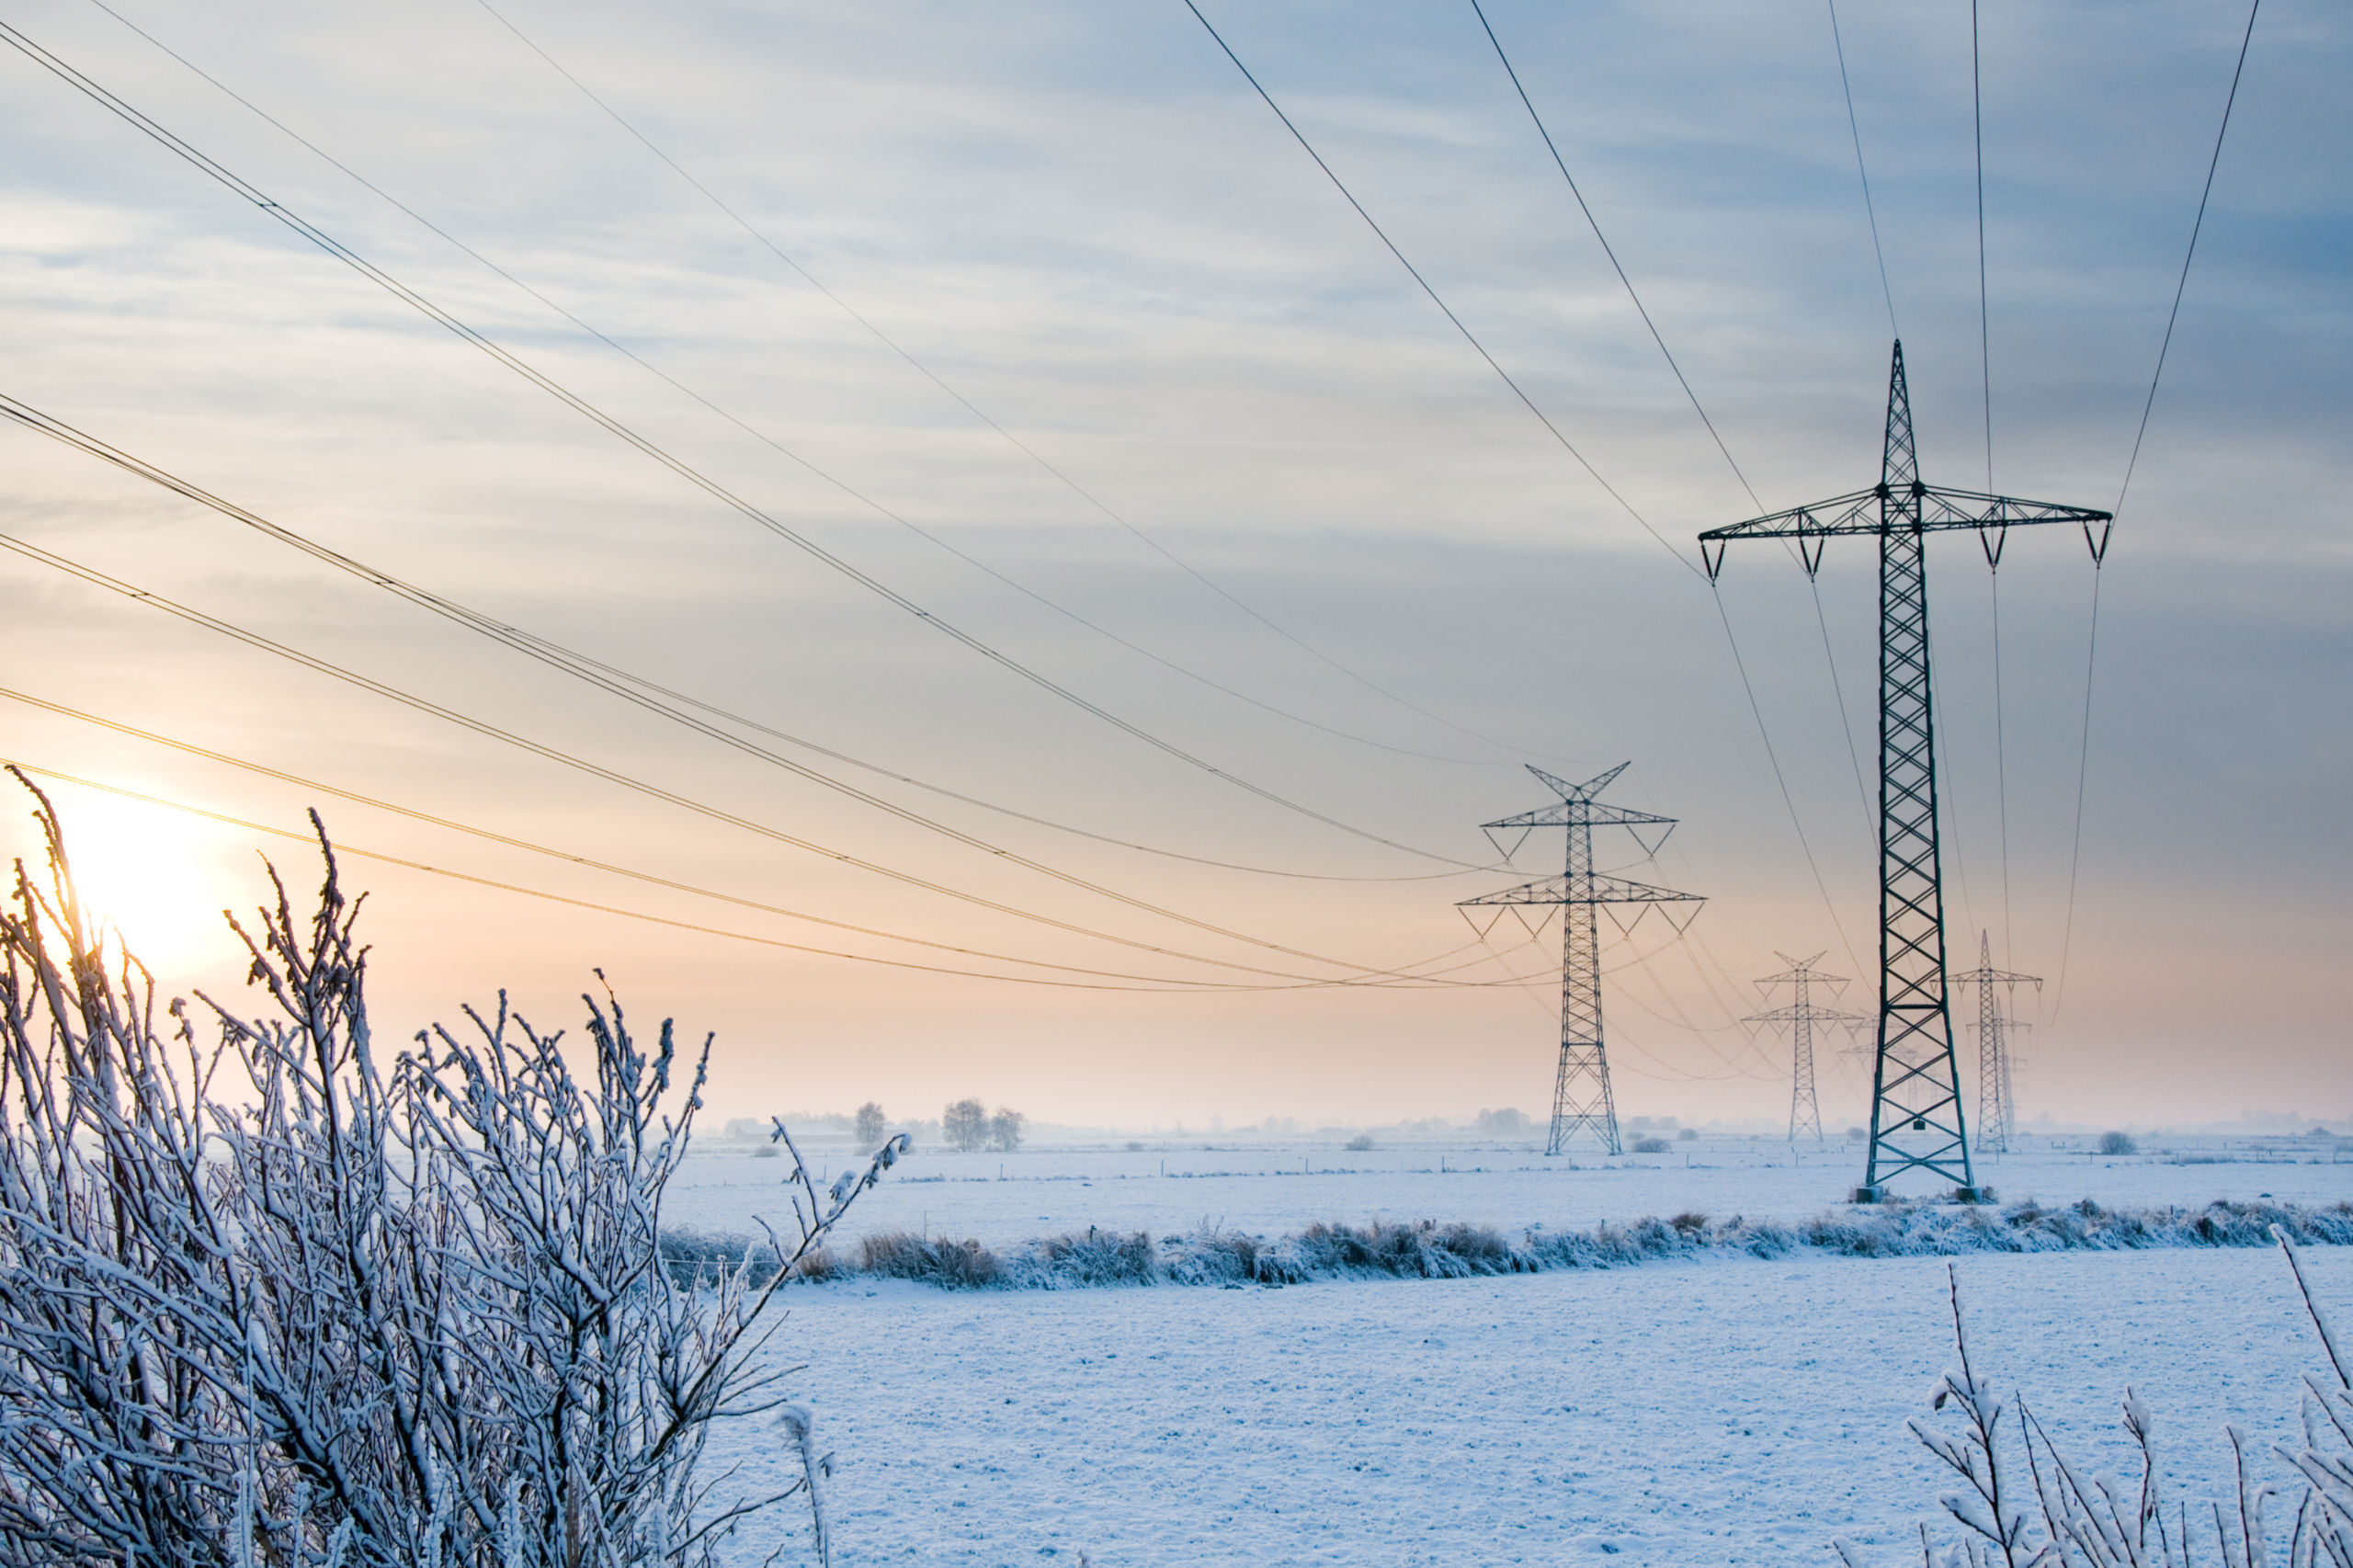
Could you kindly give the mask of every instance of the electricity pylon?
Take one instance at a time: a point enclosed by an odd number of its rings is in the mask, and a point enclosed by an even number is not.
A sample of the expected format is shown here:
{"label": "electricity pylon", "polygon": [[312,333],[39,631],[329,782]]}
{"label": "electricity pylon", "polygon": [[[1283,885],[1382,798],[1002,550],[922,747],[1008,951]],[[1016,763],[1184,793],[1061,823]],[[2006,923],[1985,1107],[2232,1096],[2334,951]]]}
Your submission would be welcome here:
{"label": "electricity pylon", "polygon": [[1826,540],[1833,535],[1873,535],[1880,555],[1881,988],[1869,1156],[1856,1201],[1878,1201],[1891,1180],[1919,1169],[1950,1180],[1962,1199],[1977,1199],[1953,1047],[1947,981],[1924,545],[1928,531],[1976,529],[1989,565],[1997,565],[2008,527],[2072,521],[2082,526],[2096,563],[2105,552],[2109,512],[1927,485],[1920,480],[1900,340],[1893,350],[1880,483],[1870,489],[1700,534],[1701,556],[1711,583],[1721,571],[1725,547],[1733,539],[1793,539],[1809,576],[1818,572]]}
{"label": "electricity pylon", "polygon": [[1817,1025],[1857,1026],[1870,1021],[1860,1015],[1814,1004],[1811,990],[1814,983],[1844,985],[1847,977],[1826,974],[1813,968],[1825,954],[1819,952],[1805,960],[1795,960],[1784,953],[1776,953],[1790,967],[1786,971],[1754,982],[1761,992],[1783,983],[1793,987],[1790,1005],[1749,1017],[1745,1022],[1789,1026],[1793,1051],[1791,1109],[1788,1138],[1793,1143],[1803,1133],[1810,1132],[1818,1143],[1824,1142],[1815,1083],[1813,1034]]}
{"label": "electricity pylon", "polygon": [[1998,983],[2006,988],[2009,1002],[2014,1005],[2016,985],[2029,983],[2040,990],[2041,977],[1994,970],[1990,954],[1990,932],[1981,932],[1981,963],[1977,970],[1952,975],[1953,983],[1977,986],[1979,1006],[1979,1140],[1981,1146],[2006,1153],[2017,1129],[2010,1033],[2025,1027],[2012,1020],[1994,990]]}
{"label": "electricity pylon", "polygon": [[[1520,828],[1520,843],[1536,827],[1561,826],[1567,829],[1564,873],[1461,903],[1461,907],[1546,905],[1562,907],[1563,923],[1561,1045],[1547,1156],[1560,1155],[1574,1134],[1589,1131],[1611,1155],[1622,1153],[1603,1037],[1597,908],[1603,905],[1641,905],[1631,921],[1611,917],[1627,935],[1654,906],[1703,902],[1696,895],[1665,890],[1594,871],[1592,833],[1594,826],[1625,826],[1648,853],[1654,854],[1666,834],[1646,842],[1639,830],[1653,824],[1669,832],[1677,820],[1599,803],[1594,798],[1631,764],[1622,764],[1575,786],[1531,766],[1528,769],[1562,797],[1561,802],[1484,824],[1484,830]],[[1696,908],[1675,929],[1687,928]]]}

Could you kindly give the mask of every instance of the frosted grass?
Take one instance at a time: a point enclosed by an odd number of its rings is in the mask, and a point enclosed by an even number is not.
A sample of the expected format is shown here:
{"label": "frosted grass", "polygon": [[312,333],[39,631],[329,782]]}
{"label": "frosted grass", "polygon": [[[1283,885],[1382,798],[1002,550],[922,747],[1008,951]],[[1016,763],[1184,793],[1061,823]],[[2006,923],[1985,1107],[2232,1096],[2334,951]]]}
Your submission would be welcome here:
{"label": "frosted grass", "polygon": [[[870,1236],[802,1265],[809,1278],[858,1276],[917,1281],[948,1289],[1040,1290],[1172,1286],[1283,1286],[1334,1279],[1445,1279],[1578,1269],[1610,1269],[1707,1258],[1771,1259],[1803,1254],[1870,1258],[2271,1245],[2274,1225],[2299,1244],[2353,1244],[2353,1201],[2326,1205],[2218,1200],[2200,1208],[2111,1208],[2086,1199],[2059,1208],[2024,1202],[2003,1207],[1900,1204],[1825,1211],[1804,1221],[1710,1217],[1693,1212],[1574,1229],[1526,1228],[1515,1240],[1493,1226],[1458,1222],[1321,1222],[1272,1237],[1211,1226],[1155,1238],[1148,1232],[1093,1229],[1032,1239],[1013,1249],[902,1232]],[[673,1267],[687,1273],[765,1260],[760,1246],[737,1237],[676,1230],[664,1238]]]}

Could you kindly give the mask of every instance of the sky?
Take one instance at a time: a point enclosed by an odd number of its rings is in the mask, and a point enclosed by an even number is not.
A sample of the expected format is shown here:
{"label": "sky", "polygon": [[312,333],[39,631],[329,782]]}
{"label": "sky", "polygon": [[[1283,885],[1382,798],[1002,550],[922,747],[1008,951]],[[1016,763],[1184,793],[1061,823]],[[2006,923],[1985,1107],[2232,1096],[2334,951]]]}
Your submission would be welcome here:
{"label": "sky", "polygon": [[[1557,833],[1498,859],[1479,825],[1552,799],[1527,763],[1575,781],[1631,761],[1605,799],[1680,820],[1658,856],[1605,832],[1602,867],[1708,899],[1689,930],[1604,927],[1606,1027],[1620,1112],[1769,1125],[1789,1113],[1789,1041],[1742,1019],[1782,1000],[1755,982],[1813,953],[1865,1011],[1875,988],[1875,606],[1869,544],[1835,540],[1815,583],[1777,545],[1737,547],[1711,593],[1696,534],[1876,481],[1891,336],[1903,336],[1927,479],[2120,512],[2103,568],[2068,528],[2015,532],[1995,576],[1969,534],[1930,547],[1952,965],[2022,972],[2020,1111],[2097,1124],[2353,1113],[2346,1015],[2353,561],[2343,519],[2353,386],[2353,51],[2334,8],[2279,0],[2260,11],[2137,463],[2124,485],[2247,17],[2222,4],[1983,6],[1984,337],[1967,6],[1893,3],[1839,12],[1852,121],[1826,5],[1487,6],[1485,16],[1692,395],[1665,360],[1468,5],[1200,6],[1359,205],[1356,211],[1181,0],[1093,5],[315,6],[28,0],[6,22],[243,186],[241,194],[16,48],[0,50],[2,394],[366,569],[334,564],[21,426],[1,438],[0,561],[8,636],[0,748],[55,793],[87,889],[169,987],[254,1009],[222,910],[318,881],[304,812],[318,809],[360,888],[381,1048],[500,994],[541,1026],[575,1028],[600,969],[639,1027],[714,1036],[710,1101],[725,1116],[882,1105],[913,1118],[968,1094],[1060,1123],[1375,1122],[1547,1104],[1557,1041],[1558,926],[1470,928],[1456,902],[1558,869]],[[657,713],[385,592],[373,572],[661,688]],[[1869,1080],[1837,1033],[1821,1047],[1824,1124],[1861,1120]],[[0,850],[34,852],[28,812],[7,811]]]}

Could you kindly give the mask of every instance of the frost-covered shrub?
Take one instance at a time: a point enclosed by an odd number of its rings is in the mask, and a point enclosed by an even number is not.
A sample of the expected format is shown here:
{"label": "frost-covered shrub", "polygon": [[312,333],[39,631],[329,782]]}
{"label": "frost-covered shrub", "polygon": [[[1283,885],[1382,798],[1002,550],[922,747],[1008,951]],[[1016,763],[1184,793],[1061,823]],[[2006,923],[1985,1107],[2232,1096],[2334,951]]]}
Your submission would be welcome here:
{"label": "frost-covered shrub", "polygon": [[[664,1244],[658,1218],[699,1107],[701,1056],[684,1087],[670,1026],[650,1051],[632,1037],[618,1004],[588,998],[586,1040],[567,1051],[503,1007],[461,1036],[436,1028],[386,1065],[373,1053],[364,994],[366,960],[323,832],[325,877],[314,913],[298,917],[281,882],[244,940],[268,1013],[241,1017],[206,997],[211,1046],[179,1001],[159,1012],[148,973],[91,926],[76,896],[57,818],[40,800],[51,865],[45,888],[18,866],[13,906],[0,912],[0,1568],[165,1563],[310,1568],[665,1568],[708,1560],[719,1536],[750,1511],[814,1484],[815,1468],[779,1497],[743,1506],[712,1496],[696,1464],[713,1420],[775,1407],[772,1381],[751,1363],[779,1274]],[[797,1232],[783,1258],[806,1254],[897,1153],[891,1145],[869,1166],[821,1189],[795,1156]]]}
{"label": "frost-covered shrub", "polygon": [[1668,1141],[1660,1137],[1651,1136],[1637,1139],[1630,1146],[1630,1152],[1639,1154],[1659,1154],[1670,1152],[1671,1146]]}
{"label": "frost-covered shrub", "polygon": [[706,1283],[740,1269],[747,1270],[756,1282],[765,1284],[779,1268],[776,1249],[768,1244],[740,1235],[706,1233],[686,1228],[665,1228],[660,1233],[658,1243],[661,1256],[674,1281],[683,1287]]}
{"label": "frost-covered shrub", "polygon": [[[1921,1562],[1937,1568],[2189,1568],[2211,1562],[2223,1568],[2257,1568],[2273,1562],[2298,1568],[2353,1564],[2353,1365],[2304,1278],[2294,1244],[2283,1227],[2273,1233],[2294,1277],[2330,1370],[2301,1380],[2302,1440],[2273,1446],[2303,1483],[2301,1496],[2285,1495],[2255,1474],[2245,1437],[2235,1426],[2224,1426],[2234,1461],[2236,1496],[2199,1508],[2169,1505],[2163,1494],[2150,1409],[2130,1386],[2123,1392],[2122,1425],[2139,1452],[2139,1475],[2125,1480],[2086,1469],[2061,1450],[2021,1395],[2005,1399],[1977,1373],[1971,1356],[1957,1271],[1948,1270],[1958,1367],[1938,1379],[1931,1412],[1949,1414],[1942,1425],[1913,1420],[1912,1433],[1961,1483],[1938,1500],[1960,1532],[1941,1545],[1920,1528]],[[1857,1551],[1844,1540],[1833,1543],[1847,1568],[1859,1568]],[[2293,1499],[2292,1512],[2275,1506]]]}
{"label": "frost-covered shrub", "polygon": [[859,1240],[859,1271],[880,1277],[913,1279],[950,1288],[975,1288],[997,1284],[1003,1269],[995,1255],[975,1239],[960,1243],[923,1238],[904,1231],[868,1235]]}
{"label": "frost-covered shrub", "polygon": [[[1695,1211],[1573,1232],[1531,1228],[1516,1242],[1483,1224],[1379,1221],[1360,1226],[1327,1221],[1274,1238],[1208,1227],[1186,1236],[1094,1231],[1038,1239],[999,1256],[976,1242],[929,1242],[900,1232],[864,1238],[856,1250],[794,1271],[794,1278],[870,1274],[961,1288],[1053,1289],[1097,1285],[1287,1285],[1328,1278],[1435,1278],[1574,1268],[1612,1268],[1712,1255],[1771,1259],[1802,1249],[1859,1258],[1935,1256],[2067,1250],[2265,1245],[2274,1225],[2297,1241],[2353,1245],[2353,1201],[2322,1207],[2218,1201],[2202,1209],[2115,1210],[2086,1200],[2049,1210],[2029,1201],[2000,1209],[1900,1202],[1836,1210],[1800,1221],[1713,1219]],[[711,1239],[690,1236],[677,1252],[710,1263],[745,1262],[751,1252],[708,1254]]]}
{"label": "frost-covered shrub", "polygon": [[1473,1272],[1495,1273],[1514,1271],[1511,1249],[1502,1235],[1493,1228],[1455,1222],[1438,1229],[1434,1241],[1436,1244],[1450,1255],[1464,1261]]}
{"label": "frost-covered shrub", "polygon": [[2101,1133],[2097,1141],[2097,1147],[2099,1153],[2111,1156],[2134,1154],[2139,1150],[2136,1141],[2127,1133],[2120,1131],[2111,1131]]}
{"label": "frost-covered shrub", "polygon": [[1483,1227],[1455,1224],[1441,1228],[1430,1221],[1410,1224],[1377,1221],[1362,1227],[1318,1222],[1281,1244],[1279,1249],[1291,1271],[1303,1278],[1373,1275],[1410,1278],[1452,1278],[1512,1271],[1510,1249],[1498,1233]]}
{"label": "frost-covered shrub", "polygon": [[1056,1288],[1142,1285],[1154,1282],[1157,1258],[1149,1234],[1142,1232],[1125,1233],[1098,1231],[1092,1227],[1083,1236],[1073,1233],[1031,1243],[1027,1255],[1010,1263],[1007,1271],[1016,1282]]}
{"label": "frost-covered shrub", "polygon": [[1247,1234],[1205,1227],[1191,1236],[1164,1238],[1160,1267],[1163,1277],[1172,1283],[1188,1285],[1293,1284],[1307,1278],[1295,1259],[1281,1248]]}
{"label": "frost-covered shrub", "polygon": [[1376,1147],[1376,1142],[1370,1132],[1359,1132],[1346,1141],[1343,1146],[1344,1150],[1354,1153],[1362,1153],[1372,1152]]}

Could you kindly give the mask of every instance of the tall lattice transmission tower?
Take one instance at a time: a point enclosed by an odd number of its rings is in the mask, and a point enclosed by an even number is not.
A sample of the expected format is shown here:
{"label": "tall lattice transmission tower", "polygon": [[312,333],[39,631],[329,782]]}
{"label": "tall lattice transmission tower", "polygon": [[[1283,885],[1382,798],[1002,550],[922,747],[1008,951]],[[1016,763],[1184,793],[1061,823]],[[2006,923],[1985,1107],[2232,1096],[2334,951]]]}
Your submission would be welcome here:
{"label": "tall lattice transmission tower", "polygon": [[2006,1153],[2016,1133],[2013,1034],[2029,1027],[2012,1018],[2018,984],[2042,985],[2041,977],[1997,971],[1991,964],[1990,932],[1982,932],[1980,967],[1951,976],[1957,985],[1976,985],[1979,1004],[1978,1127],[1980,1146]]}
{"label": "tall lattice transmission tower", "polygon": [[[1562,797],[1559,802],[1483,825],[1492,837],[1496,829],[1521,829],[1514,849],[1537,827],[1566,828],[1564,873],[1461,903],[1462,908],[1544,905],[1563,909],[1563,936],[1560,1052],[1547,1154],[1561,1155],[1572,1137],[1590,1133],[1610,1155],[1622,1153],[1604,1040],[1597,910],[1605,905],[1640,905],[1632,920],[1614,919],[1628,935],[1654,906],[1681,932],[1697,912],[1698,896],[1642,884],[1594,870],[1593,829],[1597,826],[1624,827],[1653,855],[1677,820],[1600,803],[1595,799],[1629,764],[1622,764],[1575,786],[1531,766],[1528,770]],[[1682,903],[1694,906],[1677,924],[1669,910]],[[1661,829],[1654,838],[1643,838],[1645,826]]]}
{"label": "tall lattice transmission tower", "polygon": [[1893,349],[1880,483],[1869,489],[1702,533],[1700,552],[1711,582],[1721,571],[1725,545],[1736,539],[1790,539],[1809,575],[1818,572],[1825,541],[1836,534],[1876,537],[1880,561],[1880,950],[1881,982],[1869,1155],[1858,1202],[1881,1199],[1890,1181],[1917,1169],[1944,1178],[1964,1198],[1978,1197],[1963,1115],[1949,1006],[1925,558],[1927,533],[1964,528],[1977,531],[1989,565],[1997,565],[2007,527],[2050,523],[2080,524],[2097,561],[2105,549],[2111,513],[1924,484],[1919,474],[1901,341]]}
{"label": "tall lattice transmission tower", "polygon": [[1814,1041],[1816,1028],[1830,1027],[1859,1027],[1871,1021],[1864,1016],[1821,1005],[1813,998],[1815,985],[1836,987],[1848,983],[1847,977],[1828,974],[1813,968],[1825,954],[1821,952],[1799,960],[1777,952],[1789,970],[1755,982],[1761,992],[1784,984],[1792,987],[1790,1005],[1751,1016],[1745,1022],[1788,1027],[1792,1042],[1792,1097],[1788,1136],[1791,1143],[1809,1134],[1818,1143],[1824,1142],[1815,1081]]}

